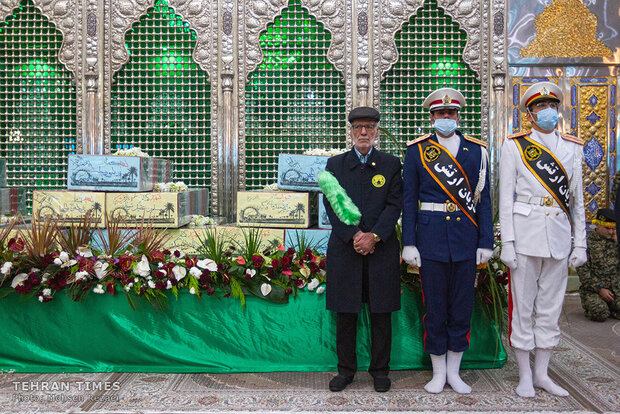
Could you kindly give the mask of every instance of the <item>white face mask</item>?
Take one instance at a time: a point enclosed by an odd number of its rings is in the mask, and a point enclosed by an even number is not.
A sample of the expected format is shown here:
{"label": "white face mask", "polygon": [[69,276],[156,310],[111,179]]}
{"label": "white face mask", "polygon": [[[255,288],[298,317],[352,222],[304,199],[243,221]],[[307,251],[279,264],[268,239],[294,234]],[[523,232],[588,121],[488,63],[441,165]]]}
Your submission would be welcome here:
{"label": "white face mask", "polygon": [[444,118],[436,119],[433,126],[439,133],[445,136],[451,135],[457,128],[457,121],[452,119]]}

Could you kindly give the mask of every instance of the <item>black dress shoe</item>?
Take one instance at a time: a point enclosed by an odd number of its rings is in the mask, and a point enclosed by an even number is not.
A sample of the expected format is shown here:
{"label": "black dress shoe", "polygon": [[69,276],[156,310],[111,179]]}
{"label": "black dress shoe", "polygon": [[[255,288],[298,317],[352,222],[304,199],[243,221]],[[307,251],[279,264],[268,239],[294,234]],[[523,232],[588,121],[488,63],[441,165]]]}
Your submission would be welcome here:
{"label": "black dress shoe", "polygon": [[329,384],[329,387],[330,391],[334,392],[338,392],[344,390],[348,384],[349,385],[353,380],[353,377],[348,377],[341,374],[339,374],[333,378],[332,379]]}
{"label": "black dress shoe", "polygon": [[374,388],[376,392],[388,392],[391,386],[391,380],[386,376],[376,376],[378,377],[374,377]]}

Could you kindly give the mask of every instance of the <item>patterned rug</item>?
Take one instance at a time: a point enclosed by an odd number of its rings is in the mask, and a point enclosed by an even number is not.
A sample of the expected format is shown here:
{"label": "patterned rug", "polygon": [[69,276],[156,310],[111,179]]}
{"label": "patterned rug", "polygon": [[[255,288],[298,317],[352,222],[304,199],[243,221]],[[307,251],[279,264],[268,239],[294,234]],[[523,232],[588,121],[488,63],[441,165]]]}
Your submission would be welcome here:
{"label": "patterned rug", "polygon": [[426,393],[422,388],[432,374],[428,371],[395,371],[391,373],[393,385],[389,393],[377,393],[372,390],[372,378],[365,372],[358,373],[354,382],[342,393],[332,393],[326,389],[333,372],[304,373],[188,374],[109,373],[79,374],[0,374],[0,411],[14,413],[37,412],[150,413],[240,413],[321,412],[338,413],[383,411],[404,413],[423,412],[573,412],[620,412],[620,368],[592,353],[584,345],[564,334],[552,361],[550,373],[555,380],[570,391],[570,397],[558,398],[538,389],[534,399],[522,399],[513,392],[518,380],[517,368],[511,351],[505,368],[494,370],[470,370],[462,372],[464,380],[472,385],[473,391],[471,395],[458,395],[448,387],[443,393],[436,395]]}

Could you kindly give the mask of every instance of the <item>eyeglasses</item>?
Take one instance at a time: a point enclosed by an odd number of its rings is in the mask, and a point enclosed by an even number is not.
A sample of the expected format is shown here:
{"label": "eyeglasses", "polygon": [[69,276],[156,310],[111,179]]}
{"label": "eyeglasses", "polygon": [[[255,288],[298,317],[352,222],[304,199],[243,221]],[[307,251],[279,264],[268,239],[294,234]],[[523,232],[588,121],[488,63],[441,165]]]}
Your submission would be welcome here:
{"label": "eyeglasses", "polygon": [[553,101],[542,101],[544,102],[539,102],[534,104],[534,107],[537,109],[544,109],[548,107],[550,107],[557,110],[559,107],[558,103]]}
{"label": "eyeglasses", "polygon": [[352,128],[357,131],[361,131],[364,127],[367,130],[372,130],[376,128],[377,124],[375,123],[371,124],[354,124],[353,123]]}

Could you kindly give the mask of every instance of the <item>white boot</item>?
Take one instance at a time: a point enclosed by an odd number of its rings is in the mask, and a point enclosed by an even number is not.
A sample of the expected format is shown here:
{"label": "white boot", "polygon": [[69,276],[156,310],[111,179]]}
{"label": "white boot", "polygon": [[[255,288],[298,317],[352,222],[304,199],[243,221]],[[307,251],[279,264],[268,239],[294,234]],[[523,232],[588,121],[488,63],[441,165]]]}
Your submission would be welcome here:
{"label": "white boot", "polygon": [[533,384],[532,376],[532,372],[530,366],[529,351],[514,348],[514,352],[517,360],[519,371],[519,384],[516,389],[516,393],[520,396],[526,398],[531,398],[535,396],[535,392]]}
{"label": "white boot", "polygon": [[462,358],[463,352],[459,352],[447,351],[447,383],[452,387],[455,392],[462,394],[468,394],[472,391],[471,387],[464,382],[461,378],[459,374],[461,360]]}
{"label": "white boot", "polygon": [[548,367],[552,353],[552,349],[545,349],[537,348],[535,355],[534,380],[534,385],[545,390],[551,394],[564,397],[569,396],[569,392],[552,381],[548,374]]}
{"label": "white boot", "polygon": [[446,381],[446,354],[436,355],[430,354],[433,370],[433,376],[430,382],[427,383],[424,388],[427,392],[436,394],[442,392]]}

